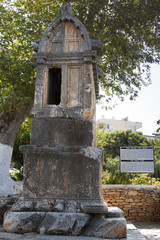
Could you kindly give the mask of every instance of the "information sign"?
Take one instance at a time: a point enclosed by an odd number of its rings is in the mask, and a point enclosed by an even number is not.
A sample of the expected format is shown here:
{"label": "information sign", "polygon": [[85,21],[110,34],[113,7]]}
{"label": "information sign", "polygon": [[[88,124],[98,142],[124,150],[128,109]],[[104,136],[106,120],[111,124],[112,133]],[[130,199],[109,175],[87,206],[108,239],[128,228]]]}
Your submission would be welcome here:
{"label": "information sign", "polygon": [[126,146],[128,147],[120,147],[120,172],[123,173],[154,173],[154,154],[153,147],[151,146],[145,146],[137,147],[139,146],[134,147],[130,147]]}

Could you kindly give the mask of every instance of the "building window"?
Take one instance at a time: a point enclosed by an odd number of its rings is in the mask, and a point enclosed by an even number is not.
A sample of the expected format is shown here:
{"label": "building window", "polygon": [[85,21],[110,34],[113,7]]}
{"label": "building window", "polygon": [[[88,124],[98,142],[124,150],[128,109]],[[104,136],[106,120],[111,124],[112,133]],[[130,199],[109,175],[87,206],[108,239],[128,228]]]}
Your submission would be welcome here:
{"label": "building window", "polygon": [[128,126],[128,129],[134,131],[132,132],[136,132],[136,126]]}
{"label": "building window", "polygon": [[104,127],[104,125],[99,125],[100,126],[98,126],[100,130],[101,128],[101,131]]}
{"label": "building window", "polygon": [[48,95],[47,104],[59,105],[61,101],[61,68],[52,68],[50,69],[49,70],[49,74],[48,91]]}
{"label": "building window", "polygon": [[115,125],[113,124],[107,124],[107,129],[110,130],[115,130]]}

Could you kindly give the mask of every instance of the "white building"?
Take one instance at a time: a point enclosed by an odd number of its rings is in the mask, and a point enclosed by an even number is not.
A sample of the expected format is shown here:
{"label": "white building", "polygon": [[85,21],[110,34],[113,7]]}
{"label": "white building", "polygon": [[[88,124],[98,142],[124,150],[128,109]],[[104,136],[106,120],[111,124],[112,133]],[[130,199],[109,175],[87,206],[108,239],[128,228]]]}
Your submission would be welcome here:
{"label": "white building", "polygon": [[125,118],[121,120],[109,119],[107,119],[103,118],[98,120],[97,122],[96,120],[96,126],[100,128],[101,130],[105,126],[107,132],[110,131],[120,130],[124,130],[125,131],[129,129],[133,131],[134,132],[135,132],[142,127],[142,123],[140,122],[134,122],[128,121],[128,117]]}

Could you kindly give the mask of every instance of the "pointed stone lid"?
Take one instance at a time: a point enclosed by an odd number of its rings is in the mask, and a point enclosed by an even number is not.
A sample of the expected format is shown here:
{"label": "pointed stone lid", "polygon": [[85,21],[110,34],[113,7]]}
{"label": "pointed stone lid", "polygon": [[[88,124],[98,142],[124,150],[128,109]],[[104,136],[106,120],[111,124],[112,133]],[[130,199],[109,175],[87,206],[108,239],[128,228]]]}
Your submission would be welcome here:
{"label": "pointed stone lid", "polygon": [[76,27],[80,29],[82,35],[84,36],[85,48],[84,50],[86,51],[91,50],[91,40],[85,27],[78,19],[74,16],[71,4],[67,4],[66,6],[62,6],[61,11],[61,15],[54,20],[48,27],[45,31],[40,41],[40,43],[38,53],[45,54],[46,50],[46,40],[50,35],[51,33],[61,21],[66,21],[64,20],[72,21]]}

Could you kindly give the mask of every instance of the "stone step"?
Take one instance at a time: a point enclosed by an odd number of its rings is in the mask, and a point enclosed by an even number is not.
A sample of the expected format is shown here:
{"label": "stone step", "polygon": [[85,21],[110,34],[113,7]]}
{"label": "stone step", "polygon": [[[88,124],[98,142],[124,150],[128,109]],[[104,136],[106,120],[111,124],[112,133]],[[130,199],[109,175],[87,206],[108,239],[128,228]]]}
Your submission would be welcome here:
{"label": "stone step", "polygon": [[[102,240],[101,238],[94,237],[78,236],[66,236],[60,235],[62,236],[52,235],[42,235],[35,233],[18,234],[14,233],[10,233],[4,232],[3,226],[1,224],[0,226],[0,239],[15,240],[53,240]],[[123,240],[147,240],[131,222],[128,222],[127,225],[127,238],[120,239]],[[103,239],[103,240],[111,240],[112,239]],[[119,240],[119,237],[118,239],[115,240]],[[144,227],[145,229],[145,226]]]}
{"label": "stone step", "polygon": [[88,237],[109,238],[126,238],[126,221],[124,217],[122,217],[123,213],[120,209],[116,208],[109,208],[108,218],[106,215],[98,214],[73,213],[45,212],[7,212],[4,218],[4,222],[3,226],[5,231],[11,233],[20,233],[18,234],[24,233],[37,232],[41,234],[54,235],[66,235],[79,236],[79,235]]}

